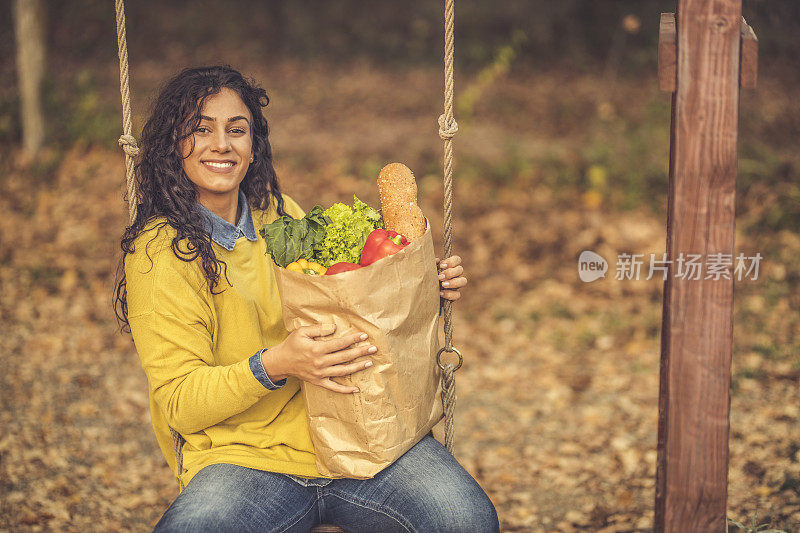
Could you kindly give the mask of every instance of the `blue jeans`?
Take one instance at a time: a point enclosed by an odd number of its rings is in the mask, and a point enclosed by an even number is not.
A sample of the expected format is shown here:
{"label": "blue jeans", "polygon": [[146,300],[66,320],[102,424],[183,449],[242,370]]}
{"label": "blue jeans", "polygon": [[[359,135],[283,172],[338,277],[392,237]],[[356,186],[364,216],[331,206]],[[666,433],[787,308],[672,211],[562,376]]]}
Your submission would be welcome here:
{"label": "blue jeans", "polygon": [[426,437],[373,478],[364,480],[349,479],[303,478],[226,464],[216,464],[205,467],[197,473],[168,509],[155,527],[155,532],[249,532],[308,532],[312,527],[321,523],[335,524],[350,533],[429,532],[466,532],[479,533],[499,531],[498,517],[492,502],[478,484],[440,443],[430,436]]}

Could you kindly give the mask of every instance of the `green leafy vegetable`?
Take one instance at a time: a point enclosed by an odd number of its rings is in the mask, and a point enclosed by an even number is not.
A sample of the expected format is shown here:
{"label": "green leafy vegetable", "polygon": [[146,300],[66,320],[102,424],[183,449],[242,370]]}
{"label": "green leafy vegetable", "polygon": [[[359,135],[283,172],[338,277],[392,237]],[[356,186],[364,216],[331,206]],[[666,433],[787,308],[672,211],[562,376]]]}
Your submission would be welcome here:
{"label": "green leafy vegetable", "polygon": [[326,233],[326,227],[330,220],[324,213],[322,207],[317,205],[300,220],[287,215],[281,217],[269,224],[264,225],[259,232],[266,242],[267,252],[271,254],[275,263],[284,268],[289,264],[301,258],[312,260],[320,254],[323,239]]}
{"label": "green leafy vegetable", "polygon": [[383,228],[384,224],[380,213],[360,200],[354,195],[353,208],[341,203],[336,203],[324,212],[331,222],[325,228],[325,233],[320,252],[315,256],[318,262],[327,267],[339,262],[358,263],[361,252],[368,235],[375,229]]}

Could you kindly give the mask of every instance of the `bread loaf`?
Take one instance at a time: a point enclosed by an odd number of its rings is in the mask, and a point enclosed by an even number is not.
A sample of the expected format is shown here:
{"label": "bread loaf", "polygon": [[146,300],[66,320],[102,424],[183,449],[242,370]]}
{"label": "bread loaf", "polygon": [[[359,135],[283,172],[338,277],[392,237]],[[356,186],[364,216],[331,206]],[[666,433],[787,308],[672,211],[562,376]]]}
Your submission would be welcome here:
{"label": "bread loaf", "polygon": [[401,163],[390,163],[381,170],[378,179],[378,185],[381,203],[382,214],[386,229],[395,231],[403,235],[411,242],[425,234],[426,226],[426,220],[417,202],[417,185],[413,174],[410,169]]}

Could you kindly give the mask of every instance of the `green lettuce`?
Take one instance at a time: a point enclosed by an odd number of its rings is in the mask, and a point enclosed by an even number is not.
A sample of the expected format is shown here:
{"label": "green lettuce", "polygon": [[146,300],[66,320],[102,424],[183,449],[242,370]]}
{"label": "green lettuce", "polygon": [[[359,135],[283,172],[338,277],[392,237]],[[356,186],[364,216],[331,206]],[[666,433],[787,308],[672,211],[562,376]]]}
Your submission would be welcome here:
{"label": "green lettuce", "polygon": [[360,200],[354,195],[353,206],[350,207],[342,203],[336,203],[323,212],[330,221],[325,228],[325,234],[319,252],[316,256],[317,261],[327,268],[336,263],[343,262],[358,263],[365,242],[370,233],[375,229],[383,229],[384,225],[380,213]]}
{"label": "green lettuce", "polygon": [[267,252],[271,254],[274,261],[277,265],[284,268],[289,264],[303,257],[312,262],[315,256],[320,253],[326,225],[329,221],[323,213],[321,206],[317,205],[300,220],[287,215],[281,217],[269,224],[264,225],[260,231],[261,236],[266,240]]}

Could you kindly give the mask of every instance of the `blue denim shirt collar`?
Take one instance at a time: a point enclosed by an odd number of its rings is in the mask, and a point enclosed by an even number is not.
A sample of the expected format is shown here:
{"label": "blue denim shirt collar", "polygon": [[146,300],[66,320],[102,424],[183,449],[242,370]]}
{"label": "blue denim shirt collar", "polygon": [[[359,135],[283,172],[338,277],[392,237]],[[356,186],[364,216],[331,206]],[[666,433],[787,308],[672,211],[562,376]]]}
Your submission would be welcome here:
{"label": "blue denim shirt collar", "polygon": [[236,242],[241,235],[252,241],[256,241],[257,237],[252,216],[245,194],[240,187],[239,192],[239,204],[241,207],[241,214],[237,225],[235,226],[223,219],[198,202],[196,205],[203,219],[204,228],[211,234],[212,240],[229,251],[233,250]]}

